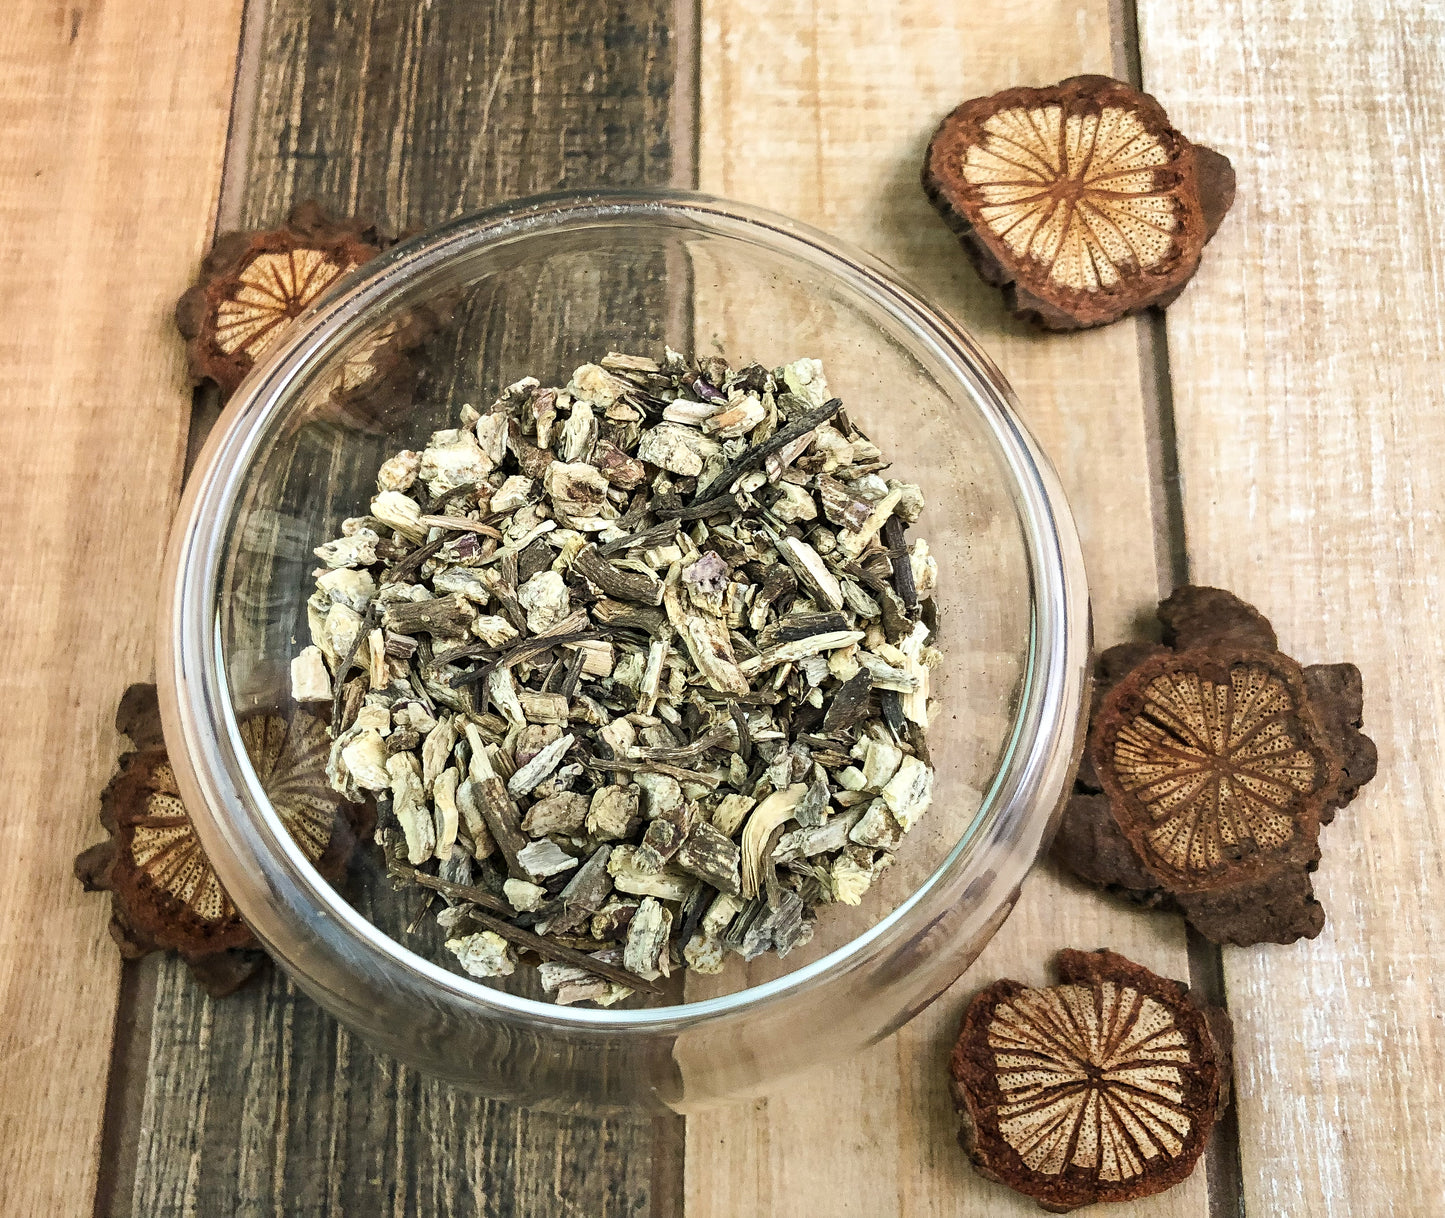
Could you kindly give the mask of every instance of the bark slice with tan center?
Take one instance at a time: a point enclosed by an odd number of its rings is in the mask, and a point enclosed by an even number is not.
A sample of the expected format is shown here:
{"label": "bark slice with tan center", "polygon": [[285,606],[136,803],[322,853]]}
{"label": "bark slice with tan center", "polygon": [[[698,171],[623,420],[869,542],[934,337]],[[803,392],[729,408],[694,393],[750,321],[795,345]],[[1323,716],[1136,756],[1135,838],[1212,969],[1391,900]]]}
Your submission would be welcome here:
{"label": "bark slice with tan center", "polygon": [[188,342],[188,361],[194,381],[213,380],[228,397],[294,319],[341,278],[379,253],[384,244],[373,227],[358,221],[334,222],[312,201],[295,208],[285,224],[273,230],[228,233],[220,237],[202,264],[201,276],[176,305],[176,324]]}
{"label": "bark slice with tan center", "polygon": [[1227,159],[1184,138],[1153,98],[1106,76],[1079,76],[1049,88],[1018,88],[963,103],[944,119],[930,143],[922,180],[930,198],[957,232],[983,278],[1004,289],[1011,310],[1049,329],[1073,329],[1103,325],[1149,306],[1169,304],[1196,270],[1204,247],[1233,200],[1234,175]]}
{"label": "bark slice with tan center", "polygon": [[325,769],[332,744],[324,721],[301,710],[289,718],[269,713],[253,716],[240,723],[240,733],[262,789],[302,852],[329,878],[336,878],[344,861],[333,848],[339,817],[349,805],[330,786]]}
{"label": "bark slice with tan center", "polygon": [[1202,890],[1247,880],[1253,874],[1308,862],[1315,856],[1324,794],[1339,763],[1315,726],[1299,665],[1279,653],[1208,649],[1160,656],[1136,668],[1105,700],[1092,745],[1095,770],[1122,829],[1147,866],[1176,892]]}
{"label": "bark slice with tan center", "polygon": [[[291,322],[355,269],[395,243],[363,220],[334,221],[316,202],[310,200],[296,208],[278,229],[234,232],[221,236],[202,264],[200,277],[177,302],[174,321],[187,342],[189,368],[194,383],[214,382],[225,400],[290,327]],[[341,425],[377,434],[386,432],[414,408],[416,388],[423,364],[417,352],[443,325],[456,296],[441,296],[407,310],[359,337],[345,353],[316,409],[324,416]]]}
{"label": "bark slice with tan center", "polygon": [[[112,935],[125,958],[138,958],[154,950],[175,950],[212,994],[230,993],[254,973],[263,960],[258,944],[219,881],[193,829],[161,738],[153,686],[134,686],[123,701],[116,725],[140,747],[122,757],[120,770],[102,795],[101,820],[110,837],[77,857],[76,872],[86,889],[112,892]],[[262,787],[307,858],[330,879],[340,876],[354,840],[341,798],[329,787],[324,770],[329,744],[324,723],[301,711],[291,720],[264,713],[241,722],[240,731]]]}
{"label": "bark slice with tan center", "polygon": [[955,1103],[965,1122],[961,1139],[979,1173],[1036,1200],[1044,1209],[1062,1213],[1094,1202],[1131,1200],[1161,1192],[1188,1177],[1200,1157],[1227,1093],[1231,1036],[1226,1013],[1195,1003],[1182,984],[1164,979],[1114,953],[1067,950],[1057,957],[1058,986],[1034,989],[1012,980],[999,981],[978,994],[968,1006],[950,1062]]}
{"label": "bark slice with tan center", "polygon": [[1107,650],[1099,659],[1090,740],[1053,850],[1054,858],[1088,881],[1148,905],[1176,907],[1205,936],[1222,944],[1287,943],[1319,934],[1325,919],[1309,878],[1319,858],[1319,830],[1375,775],[1376,747],[1360,729],[1363,699],[1359,670],[1349,664],[1302,667],[1277,650],[1274,630],[1258,611],[1221,589],[1185,587],[1159,606],[1166,644],[1127,644]]}

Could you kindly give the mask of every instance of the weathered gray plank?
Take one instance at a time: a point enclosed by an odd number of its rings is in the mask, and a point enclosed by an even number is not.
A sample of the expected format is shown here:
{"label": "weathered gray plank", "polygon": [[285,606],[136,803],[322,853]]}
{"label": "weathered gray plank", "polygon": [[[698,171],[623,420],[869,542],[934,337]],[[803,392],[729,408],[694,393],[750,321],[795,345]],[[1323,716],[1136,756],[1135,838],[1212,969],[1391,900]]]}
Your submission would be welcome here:
{"label": "weathered gray plank", "polygon": [[273,0],[260,55],[257,103],[239,223],[243,226],[272,222],[295,201],[314,196],[343,211],[374,216],[399,229],[421,228],[490,202],[557,188],[597,185],[667,184],[672,174],[670,97],[674,79],[673,7],[659,0],[630,4],[612,0],[580,7],[542,1],[364,0],[347,6],[312,0]]}
{"label": "weathered gray plank", "polygon": [[[680,1193],[681,1133],[672,1122],[603,1121],[538,1114],[458,1093],[373,1054],[274,973],[230,999],[214,1003],[198,991],[177,962],[150,960],[129,973],[133,1022],[121,1028],[106,1171],[96,1211],[108,1218],[222,1214],[635,1215],[673,1213]],[[254,1],[238,97],[250,110],[236,115],[221,214],[240,226],[272,224],[296,201],[314,196],[339,214],[367,214],[393,230],[418,229],[483,204],[544,189],[584,185],[665,184],[691,163],[673,164],[672,132],[690,132],[692,119],[672,106],[677,59],[671,3],[612,0],[582,9],[542,2],[473,4],[460,0],[367,0],[345,7],[320,0],[275,0],[263,16]],[[318,453],[316,473],[326,477],[332,454]]]}

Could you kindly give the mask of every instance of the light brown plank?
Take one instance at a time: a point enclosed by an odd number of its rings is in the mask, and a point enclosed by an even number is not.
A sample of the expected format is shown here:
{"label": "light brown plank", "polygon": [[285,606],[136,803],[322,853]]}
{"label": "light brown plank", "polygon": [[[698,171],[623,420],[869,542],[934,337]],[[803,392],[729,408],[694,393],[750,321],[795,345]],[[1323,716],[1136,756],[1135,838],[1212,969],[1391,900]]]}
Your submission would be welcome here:
{"label": "light brown plank", "polygon": [[1380,776],[1325,834],[1317,888],[1330,921],[1315,942],[1225,952],[1226,986],[1238,1033],[1241,1159],[1249,1214],[1439,1214],[1445,1192],[1445,811],[1441,798],[1439,726],[1445,706],[1445,646],[1441,646],[1440,524],[1445,505],[1445,311],[1442,307],[1445,237],[1445,17],[1438,5],[1318,3],[1241,9],[1212,0],[1140,1],[1143,77],[1185,131],[1226,151],[1239,169],[1239,200],[1206,257],[1205,273],[1167,316],[1192,578],[1237,590],[1272,617],[1285,648],[1304,662],[1351,659],[1364,671],[1366,727],[1380,745]]}
{"label": "light brown plank", "polygon": [[9,466],[1,482],[0,702],[7,708],[0,767],[6,778],[0,888],[0,1212],[17,1215],[90,1212],[120,963],[105,933],[107,902],[83,895],[71,872],[72,856],[98,838],[97,799],[120,749],[112,722],[120,693],[151,670],[156,575],[177,492],[190,400],[168,313],[210,236],[226,129],[242,0],[159,6],[140,0],[66,3],[13,0],[0,30],[0,445]]}
{"label": "light brown plank", "polygon": [[[962,99],[1021,83],[1049,83],[1073,72],[1110,70],[1109,7],[1089,0],[1050,0],[1024,8],[1005,0],[963,5],[926,0],[890,5],[820,6],[800,0],[703,0],[700,183],[703,189],[766,205],[856,241],[891,262],[980,336],[1016,388],[1028,420],[1058,463],[1077,513],[1092,574],[1097,635],[1103,644],[1127,636],[1133,619],[1151,609],[1159,594],[1138,330],[1133,323],[1082,335],[1041,337],[1005,317],[995,292],[983,286],[922,194],[917,180],[925,145],[941,115]],[[965,979],[899,1035],[854,1058],[787,1082],[764,1101],[688,1118],[686,1182],[688,1218],[728,1218],[737,1214],[907,1216],[1038,1213],[1035,1206],[972,1174],[955,1142],[956,1123],[946,1092],[945,1061],[962,1007],[975,988],[1001,974],[1043,982],[1047,960],[1062,946],[1111,946],[1175,977],[1189,976],[1182,928],[1169,920],[1143,917],[1079,890],[1044,866],[1029,880],[1017,910]],[[1208,1210],[1202,1171],[1181,1188],[1130,1210],[1132,1214],[1201,1218]]]}

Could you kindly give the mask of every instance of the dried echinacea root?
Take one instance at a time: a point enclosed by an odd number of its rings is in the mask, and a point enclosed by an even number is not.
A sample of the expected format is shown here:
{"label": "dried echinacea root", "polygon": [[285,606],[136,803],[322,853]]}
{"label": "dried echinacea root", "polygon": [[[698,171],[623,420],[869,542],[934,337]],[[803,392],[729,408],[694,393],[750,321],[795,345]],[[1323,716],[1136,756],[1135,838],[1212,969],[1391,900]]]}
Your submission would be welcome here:
{"label": "dried echinacea root", "polygon": [[1105,76],[1078,76],[1049,88],[1017,88],[963,103],[944,119],[930,143],[922,178],[928,195],[954,229],[984,280],[1003,289],[1010,310],[1049,329],[1077,329],[1107,324],[1146,307],[1170,304],[1195,272],[1203,250],[1234,198],[1234,172],[1225,156],[1186,140],[1152,97]]}
{"label": "dried echinacea root", "polygon": [[332,703],[336,734],[327,770],[339,791],[377,799],[379,842],[393,883],[425,889],[458,966],[477,978],[512,976],[520,952],[539,958],[542,987],[558,1002],[614,1003],[686,968],[716,974],[728,955],[788,954],[810,940],[819,906],[859,903],[934,798],[926,740],[931,672],[940,659],[925,610],[938,570],[925,541],[904,536],[925,508],[919,487],[886,477],[887,460],[831,395],[819,360],[734,369],[718,356],[693,361],[670,349],[662,358],[609,353],[552,388],[529,376],[507,387],[485,412],[462,404],[457,426],[434,432],[422,452],[400,451],[381,466],[369,513],[344,522],[341,536],[317,547],[316,593],[307,602],[311,641],[291,662],[295,700]]}
{"label": "dried echinacea root", "polygon": [[[153,685],[133,686],[122,701],[116,725],[138,747],[121,758],[120,771],[102,794],[101,820],[110,837],[77,857],[75,871],[87,890],[106,890],[112,893],[112,935],[125,958],[137,958],[155,950],[176,950],[210,992],[218,996],[231,992],[253,975],[265,957],[214,872],[192,828],[161,738]],[[256,715],[242,722],[241,733],[261,785],[307,857],[331,879],[341,874],[354,837],[341,813],[342,802],[323,777],[329,742],[323,723],[303,711],[290,721],[275,715]]]}
{"label": "dried echinacea root", "polygon": [[1101,655],[1088,750],[1054,847],[1054,857],[1085,879],[1146,904],[1177,907],[1204,936],[1223,944],[1286,943],[1319,934],[1325,919],[1309,878],[1319,859],[1319,830],[1375,773],[1375,749],[1359,728],[1363,703],[1359,671],[1349,664],[1302,667],[1278,651],[1274,631],[1256,609],[1218,589],[1185,587],[1159,606],[1167,645],[1125,644]]}
{"label": "dried echinacea root", "polygon": [[967,1008],[950,1061],[953,1097],[964,1124],[960,1139],[979,1173],[1031,1198],[1047,1211],[1064,1212],[1097,1202],[1134,1200],[1160,1192],[1186,1179],[1201,1156],[1217,1116],[1227,1104],[1232,1036],[1227,1013],[1197,1002],[1181,983],[1165,979],[1113,952],[1065,950],[1056,961],[1059,985],[1036,989],[1011,980],[998,981],[977,995]]}

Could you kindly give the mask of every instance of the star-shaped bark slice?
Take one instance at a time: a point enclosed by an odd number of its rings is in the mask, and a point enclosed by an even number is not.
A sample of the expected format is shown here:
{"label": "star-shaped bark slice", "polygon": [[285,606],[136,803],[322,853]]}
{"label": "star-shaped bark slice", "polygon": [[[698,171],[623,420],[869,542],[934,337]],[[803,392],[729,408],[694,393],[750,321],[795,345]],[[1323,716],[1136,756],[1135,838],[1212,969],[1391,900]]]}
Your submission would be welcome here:
{"label": "star-shaped bark slice", "polygon": [[[137,686],[124,698],[117,724],[140,748],[122,756],[120,770],[102,795],[101,821],[111,836],[76,859],[76,873],[88,890],[109,890],[112,895],[112,935],[126,958],[135,958],[157,950],[176,950],[213,993],[228,993],[253,974],[261,959],[259,947],[216,875],[194,831],[160,735],[153,686]],[[260,783],[302,851],[329,879],[339,877],[354,840],[346,815],[346,805],[325,779],[325,764],[330,744],[323,721],[300,711],[289,720],[277,714],[259,714],[243,721],[240,730]]]}
{"label": "star-shaped bark slice", "polygon": [[1200,890],[1247,879],[1253,874],[1315,857],[1324,794],[1337,764],[1309,712],[1303,675],[1296,663],[1278,653],[1206,649],[1160,656],[1135,669],[1105,700],[1091,747],[1095,771],[1125,833],[1147,866],[1175,891]]}
{"label": "star-shaped bark slice", "polygon": [[1014,981],[999,981],[979,994],[968,1007],[950,1063],[955,1101],[964,1119],[963,1142],[979,1172],[1030,1197],[1046,1209],[1061,1212],[1099,1201],[1131,1200],[1165,1190],[1187,1177],[1202,1153],[1217,1115],[1229,1069],[1227,1016],[1189,1000],[1183,985],[1160,977],[1114,953],[1064,951],[1057,961],[1060,985],[1035,989]]}
{"label": "star-shaped bark slice", "polygon": [[[278,229],[225,233],[204,260],[199,280],[180,298],[175,311],[176,326],[187,340],[189,370],[195,383],[214,382],[225,400],[289,329],[293,321],[348,274],[394,243],[362,220],[334,221],[313,201],[298,206]],[[445,323],[460,296],[455,291],[397,313],[357,338],[343,354],[329,385],[323,386],[313,405],[318,414],[346,427],[380,434],[413,408],[418,379],[423,371],[422,347]]]}
{"label": "star-shaped bark slice", "polygon": [[963,103],[942,122],[930,145],[924,172],[924,188],[960,236],[984,278],[1007,291],[1010,308],[1049,328],[1068,329],[1105,324],[1150,305],[1167,304],[1195,272],[1203,248],[1233,197],[1233,174],[1225,157],[1194,145],[1172,127],[1155,99],[1108,77],[1084,75],[1046,89],[1020,88]]}
{"label": "star-shaped bark slice", "polygon": [[1314,897],[1310,875],[1319,857],[1319,830],[1375,774],[1374,744],[1360,729],[1363,700],[1360,672],[1351,664],[1301,666],[1278,651],[1274,631],[1259,611],[1221,589],[1185,587],[1158,607],[1166,644],[1127,644],[1107,650],[1098,661],[1090,741],[1053,849],[1054,858],[1088,881],[1149,905],[1176,907],[1207,937],[1222,943],[1290,942],[1320,933],[1325,913]]}
{"label": "star-shaped bark slice", "polygon": [[102,796],[102,820],[112,835],[110,859],[104,882],[96,884],[114,893],[116,919],[134,949],[126,954],[139,956],[151,950],[168,949],[194,955],[206,955],[232,948],[255,946],[255,941],[220,884],[195,835],[163,747],[128,754],[122,759],[121,770]]}
{"label": "star-shaped bark slice", "polygon": [[227,397],[294,319],[348,273],[375,256],[384,245],[374,228],[357,221],[333,222],[314,202],[300,205],[282,226],[273,230],[228,233],[220,238],[203,263],[201,278],[181,297],[176,310],[176,324],[188,341],[188,360],[196,383],[211,379]]}

